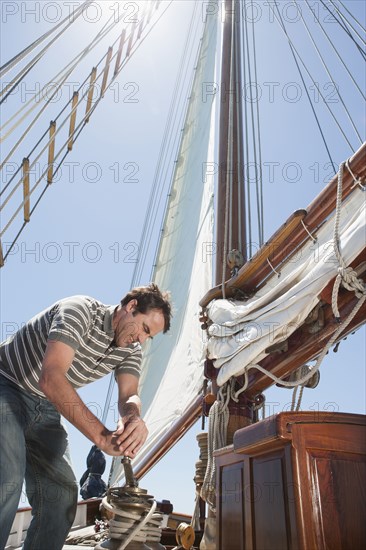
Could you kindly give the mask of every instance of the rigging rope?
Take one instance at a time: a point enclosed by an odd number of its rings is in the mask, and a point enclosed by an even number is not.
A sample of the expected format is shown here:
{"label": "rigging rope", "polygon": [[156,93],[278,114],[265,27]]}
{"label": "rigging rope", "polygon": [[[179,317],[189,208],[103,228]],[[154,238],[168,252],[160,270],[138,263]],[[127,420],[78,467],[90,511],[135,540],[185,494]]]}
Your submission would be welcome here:
{"label": "rigging rope", "polygon": [[344,21],[354,32],[363,44],[365,47],[366,45],[366,41],[360,36],[356,30],[352,25],[340,11],[337,6],[334,2],[333,0],[329,0],[330,3],[332,4],[339,15]]}
{"label": "rigging rope", "polygon": [[340,285],[342,284],[347,290],[354,291],[356,296],[360,299],[366,299],[366,287],[362,280],[358,278],[357,273],[352,268],[347,266],[343,259],[340,251],[339,238],[339,227],[342,197],[343,173],[345,163],[341,163],[338,175],[337,197],[336,202],[336,212],[333,237],[334,247],[335,254],[339,265],[338,272],[334,285],[332,295],[332,305],[333,313],[338,321],[340,318],[337,301]]}
{"label": "rigging rope", "polygon": [[[252,232],[251,203],[250,177],[249,170],[249,147],[248,120],[248,116],[247,101],[244,101],[244,116],[245,124],[244,122],[245,136],[245,153],[246,157],[245,159],[244,182],[244,187],[246,190],[246,216],[247,220],[248,248],[248,254],[251,258],[253,249]],[[247,77],[246,56],[242,54],[242,66],[244,89],[245,91],[247,88]],[[244,37],[244,23],[242,21],[242,37]],[[243,49],[244,47],[244,38],[243,39]]]}
{"label": "rigging rope", "polygon": [[57,29],[63,25],[68,19],[74,18],[72,22],[76,21],[75,20],[80,14],[75,17],[76,13],[80,10],[82,13],[88,4],[94,1],[92,0],[85,0],[83,4],[75,9],[72,13],[67,16],[62,20],[54,27],[50,30],[45,33],[31,44],[16,55],[2,66],[0,68],[0,78],[6,75],[10,70],[30,53],[39,45],[50,36],[55,33]]}
{"label": "rigging rope", "polygon": [[[109,86],[115,80],[127,62],[138,49],[149,34],[170,6],[171,2],[169,3],[156,21],[152,24],[150,29],[142,39],[137,38],[132,48],[117,72],[112,77]],[[26,203],[48,171],[48,166],[33,186],[29,193],[23,199],[23,200],[0,234],[0,238],[2,237]],[[87,95],[89,90],[86,91],[72,110],[71,112],[56,130],[54,137],[49,140],[30,166],[30,170],[39,159],[51,142],[64,126],[83,98]],[[87,119],[91,116],[102,98],[100,95],[89,112],[85,114],[83,118],[73,131],[72,136],[78,136],[87,123]],[[7,197],[1,206],[0,211],[4,208],[23,181],[21,179]],[[6,254],[3,259],[5,260],[9,254],[24,228],[26,224],[23,224],[15,239],[11,243]],[[67,144],[69,140],[69,135],[66,140],[62,145],[58,153],[53,157],[55,162],[60,155],[62,150]],[[42,193],[40,199],[43,195],[50,184],[47,184]],[[117,53],[110,59],[109,63],[112,63]],[[103,76],[103,72],[97,77],[96,81]],[[68,155],[69,151],[68,149],[62,160]],[[108,55],[106,53],[99,63]],[[58,116],[66,109],[66,105]],[[47,134],[48,130],[44,133],[44,137]],[[58,164],[57,171],[61,163]],[[40,203],[38,199],[37,204]]]}
{"label": "rigging rope", "polygon": [[302,72],[295,54],[294,48],[292,43],[285,28],[277,3],[275,3],[280,19],[280,21],[277,17],[274,11],[272,10],[279,24],[288,40],[290,47],[290,49],[305,90],[315,119],[326,150],[331,164],[335,174],[336,172],[336,168],[332,158],[322,129],[317,115],[313,104],[310,97]]}
{"label": "rigging rope", "polygon": [[[188,101],[185,110],[178,119],[177,110],[177,105],[182,101],[183,91],[183,83],[187,81],[188,64],[186,64],[186,59],[192,55],[192,50],[189,54],[189,48],[193,48],[193,41],[190,47],[190,43],[194,34],[194,21],[197,15],[197,5],[195,2],[189,27],[187,38],[183,50],[178,70],[172,98],[164,131],[163,138],[159,153],[158,162],[156,167],[147,209],[148,214],[144,221],[139,247],[139,257],[135,267],[132,279],[132,286],[135,286],[141,282],[143,272],[147,258],[147,255],[154,232],[153,229],[155,226],[161,202],[172,160],[174,154],[176,159],[179,145],[183,135],[176,130],[180,127],[182,127],[184,115],[188,108]],[[159,246],[157,246],[155,251],[152,271],[150,275],[150,281],[154,278],[153,274],[156,262],[159,252]],[[164,211],[166,212],[170,195],[168,191],[165,203]],[[189,79],[189,88],[190,90],[194,77],[194,71]],[[160,229],[161,234],[163,230],[163,224]]]}
{"label": "rigging rope", "polygon": [[[105,28],[114,15],[112,15],[90,43],[76,56],[56,75],[45,85],[39,93],[39,97],[45,98],[44,93],[51,84],[56,84],[55,90],[28,127],[12,149],[0,167],[1,170],[23,140],[45,109],[50,105],[53,98],[58,92],[66,80],[80,63],[116,25],[116,22],[112,23],[109,27]],[[0,129],[1,131],[28,106],[31,102],[36,101],[32,107],[15,123],[1,139],[3,141],[17,128],[34,109],[38,107],[37,100],[38,93],[36,92],[24,106],[19,109],[17,113],[10,117]],[[79,87],[79,91],[81,89],[90,76],[90,74]],[[96,64],[97,68],[103,60],[105,56]],[[118,39],[113,42],[112,47],[114,46]],[[69,103],[73,100],[70,99]]]}
{"label": "rigging rope", "polygon": [[353,15],[348,9],[341,1],[342,0],[338,0],[339,3],[344,9],[358,25],[365,34],[366,32],[366,30],[360,23]]}
{"label": "rigging rope", "polygon": [[[258,233],[260,237],[263,232],[263,220],[261,219],[260,198],[260,184],[258,176],[257,149],[257,143],[255,123],[254,112],[254,104],[252,86],[251,66],[251,62],[249,52],[249,39],[248,32],[247,17],[244,17],[245,33],[246,44],[247,60],[249,83],[250,106],[251,118],[252,144],[253,149],[255,177],[256,193],[257,221],[258,219]],[[247,163],[249,160],[247,158]]]}
{"label": "rigging rope", "polygon": [[[263,197],[262,160],[262,153],[261,138],[260,125],[259,102],[260,101],[256,101],[257,126],[258,138],[258,149],[259,171],[259,200],[259,210],[260,214],[259,223],[259,245],[262,246],[264,242],[264,208]],[[254,16],[252,19],[252,36],[253,48],[254,70],[255,83],[258,84],[257,69],[256,44],[255,35],[255,31]]]}
{"label": "rigging rope", "polygon": [[[238,196],[237,221],[238,249],[242,254],[245,259],[247,255],[247,251],[243,249],[246,244],[243,240],[243,225],[245,218],[245,214],[242,210],[242,206],[243,204],[245,209],[245,198],[243,185],[244,184],[241,179],[241,175],[244,170],[243,143],[242,114],[242,102],[238,99],[236,105],[236,123],[237,131],[236,135],[237,159],[237,165],[236,169],[237,175],[237,184],[236,184]],[[241,68],[239,51],[241,51],[241,27],[239,27],[235,42],[235,69],[237,77],[236,92],[237,98],[240,98],[242,92],[238,87],[239,81],[240,83],[239,76],[241,76]]]}
{"label": "rigging rope", "polygon": [[315,19],[317,23],[320,27],[323,33],[326,37],[332,48],[335,52],[338,58],[347,72],[349,76],[361,95],[364,100],[366,100],[366,96],[361,89],[355,80],[346,64],[345,63],[339,53],[337,49],[334,45],[328,34],[325,30],[322,24],[320,19],[317,16],[315,12],[311,8],[309,4],[309,0],[305,0],[305,4],[308,8]]}
{"label": "rigging rope", "polygon": [[334,87],[347,115],[356,134],[359,140],[360,144],[364,142],[361,137],[346,105],[340,92],[339,88],[336,84],[332,76],[327,64],[324,59],[320,52],[318,47],[316,44],[307,24],[303,16],[302,12],[299,8],[297,0],[293,0],[293,3],[297,8],[300,13],[301,18],[304,25],[306,29],[308,35],[312,43],[315,48],[318,55],[321,60],[322,64]]}
{"label": "rigging rope", "polygon": [[85,7],[81,10],[82,6],[75,10],[75,14],[79,10],[80,10],[74,18],[70,21],[68,25],[57,34],[27,65],[13,78],[9,84],[2,89],[0,93],[0,97],[6,94],[0,101],[0,106],[14,90],[22,81],[29,72],[38,62],[53,44],[59,39],[81,14]]}
{"label": "rigging rope", "polygon": [[[26,136],[39,117],[49,105],[52,99],[62,84],[72,72],[79,63],[110,31],[114,27],[116,23],[111,24],[109,28],[107,27],[103,34],[103,30],[107,25],[113,16],[112,15],[90,43],[89,43],[85,49],[81,52],[63,69],[53,78],[57,79],[60,74],[69,67],[71,66],[59,86],[46,104],[36,116],[4,160],[0,167],[1,170]],[[28,154],[26,158],[30,158],[30,157],[48,133],[48,127],[36,144]],[[13,175],[0,193],[0,197],[5,192],[21,169],[21,165]],[[56,117],[55,120],[56,122],[68,105],[72,103],[72,97],[70,99]],[[74,109],[70,114],[69,119],[86,95],[86,92],[83,97],[80,98]],[[78,91],[81,90],[90,77],[90,73],[81,84]],[[28,114],[37,106],[37,102],[27,113]],[[23,110],[23,106],[10,120]],[[27,105],[34,99],[37,94],[34,95],[26,105]],[[105,57],[104,55],[97,65],[98,67]],[[42,89],[42,91],[47,88],[48,84]],[[72,64],[76,59],[76,62],[73,66]],[[6,123],[2,126],[5,127]],[[116,41],[112,44],[114,45]]]}
{"label": "rigging rope", "polygon": [[296,411],[296,412],[300,410],[303,394],[305,386],[303,385],[300,386],[300,391],[298,399],[296,404],[296,399],[297,393],[299,386],[296,386],[293,391],[292,401],[291,406],[291,411]]}
{"label": "rigging rope", "polygon": [[[270,7],[272,10],[283,31],[287,38],[291,48],[296,54],[308,75],[316,88],[326,107],[331,115],[339,130],[342,135],[352,151],[355,152],[351,144],[338,121],[335,116],[333,112],[330,108],[326,99],[320,90],[310,72],[306,66],[302,58],[295,47],[288,34],[284,24],[283,19],[279,10],[277,0],[274,1],[275,5],[277,9],[278,15],[277,17],[271,4]],[[307,90],[306,85],[305,88]]]}
{"label": "rigging rope", "polygon": [[338,19],[325,3],[324,0],[319,0],[322,4],[335,20],[340,26],[347,34],[352,41],[353,41],[359,52],[364,59],[366,58],[366,54],[365,53],[360,46],[355,40],[347,27]]}

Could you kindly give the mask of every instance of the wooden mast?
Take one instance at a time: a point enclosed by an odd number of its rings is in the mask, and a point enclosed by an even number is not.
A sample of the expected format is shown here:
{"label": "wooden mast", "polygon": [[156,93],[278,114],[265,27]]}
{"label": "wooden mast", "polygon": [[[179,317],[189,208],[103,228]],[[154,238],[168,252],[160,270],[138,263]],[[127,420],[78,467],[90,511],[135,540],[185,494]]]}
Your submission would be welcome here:
{"label": "wooden mast", "polygon": [[241,94],[243,90],[240,59],[240,2],[236,0],[224,0],[222,18],[224,16],[220,96],[219,137],[219,161],[216,236],[216,284],[220,284],[230,276],[225,255],[233,249],[239,250],[246,260],[245,226],[244,219],[245,207],[244,192],[240,192],[244,162],[242,142],[243,129],[243,120]]}
{"label": "wooden mast", "polygon": [[[223,18],[224,16],[221,79],[219,134],[219,165],[216,234],[217,251],[216,260],[216,283],[219,287],[233,274],[228,265],[227,256],[231,251],[236,250],[241,253],[243,262],[247,261],[246,224],[245,214],[246,210],[243,180],[244,176],[243,120],[242,97],[243,83],[241,65],[241,21],[240,0],[225,0]],[[228,444],[232,443],[233,435],[238,428],[245,426],[253,421],[253,402],[248,400],[246,396],[242,394],[238,403],[230,402],[229,407],[230,415],[228,427]],[[213,393],[217,391],[215,380],[217,372],[207,360],[205,372],[206,377],[212,380]],[[241,268],[241,263],[236,268]]]}

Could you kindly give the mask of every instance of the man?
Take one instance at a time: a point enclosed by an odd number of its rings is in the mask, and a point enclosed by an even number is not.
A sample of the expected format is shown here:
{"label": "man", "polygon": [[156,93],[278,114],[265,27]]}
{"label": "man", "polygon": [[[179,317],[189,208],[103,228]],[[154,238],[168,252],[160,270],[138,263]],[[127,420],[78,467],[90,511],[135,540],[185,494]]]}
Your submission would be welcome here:
{"label": "man", "polygon": [[[32,519],[24,545],[24,550],[60,550],[76,515],[77,485],[71,466],[66,432],[61,422],[61,414],[104,452],[110,455],[135,457],[147,438],[147,429],[140,415],[140,401],[137,394],[141,360],[141,346],[148,338],[152,338],[162,331],[167,332],[170,326],[171,308],[167,295],[160,292],[156,284],[135,288],[124,297],[119,306],[107,306],[90,297],[76,296],[59,301],[33,318],[22,328],[0,346],[0,525],[0,550],[5,546],[18,505],[24,477],[28,499],[32,507]],[[75,390],[107,374],[113,370],[118,386],[118,405],[120,418],[116,431],[110,431],[91,413]]]}

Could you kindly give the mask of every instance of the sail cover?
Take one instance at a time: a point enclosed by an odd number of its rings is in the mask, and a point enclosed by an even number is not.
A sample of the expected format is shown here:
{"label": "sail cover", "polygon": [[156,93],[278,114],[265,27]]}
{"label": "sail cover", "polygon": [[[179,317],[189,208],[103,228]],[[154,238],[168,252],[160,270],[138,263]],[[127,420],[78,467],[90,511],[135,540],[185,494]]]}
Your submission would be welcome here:
{"label": "sail cover", "polygon": [[[157,257],[153,280],[162,289],[170,289],[173,306],[173,317],[171,330],[165,335],[149,342],[144,352],[140,391],[144,419],[150,432],[144,447],[134,462],[135,468],[176,419],[180,418],[196,398],[202,388],[205,347],[199,321],[199,300],[212,285],[212,259],[210,254],[213,231],[213,182],[215,94],[205,92],[215,81],[217,27],[218,23],[216,15],[209,15],[206,21],[179,150]],[[119,461],[114,460],[110,480],[110,485],[115,485],[124,476]]]}
{"label": "sail cover", "polygon": [[[263,288],[245,303],[232,300],[214,300],[208,307],[208,315],[212,323],[209,329],[208,354],[214,361],[215,367],[220,368],[216,382],[221,386],[232,377],[243,374],[249,366],[259,363],[267,354],[265,350],[274,344],[285,340],[301,325],[312,310],[319,302],[319,295],[326,285],[337,275],[339,264],[336,256],[333,236],[334,218],[333,214],[318,232],[316,242],[309,241],[282,269],[280,277],[274,275]],[[346,202],[342,204],[339,229],[339,247],[341,255],[346,265],[350,264],[364,248],[366,223],[365,202],[365,193],[357,188]]]}

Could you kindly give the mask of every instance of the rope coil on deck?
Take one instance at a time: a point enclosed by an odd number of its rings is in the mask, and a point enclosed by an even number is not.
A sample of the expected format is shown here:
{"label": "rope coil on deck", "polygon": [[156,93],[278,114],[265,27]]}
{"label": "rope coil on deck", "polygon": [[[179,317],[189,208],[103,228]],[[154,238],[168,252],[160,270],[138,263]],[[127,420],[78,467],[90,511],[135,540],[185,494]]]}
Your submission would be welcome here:
{"label": "rope coil on deck", "polygon": [[121,519],[113,519],[109,521],[110,535],[112,539],[123,541],[119,550],[125,549],[131,541],[142,542],[146,542],[146,540],[156,541],[160,540],[161,533],[159,529],[159,536],[157,539],[158,523],[158,515],[160,525],[162,517],[161,514],[154,514],[156,509],[157,504],[154,500],[150,509],[144,517],[138,513],[131,513],[126,510],[113,505],[109,502],[105,496],[102,501],[103,506],[110,512]]}

